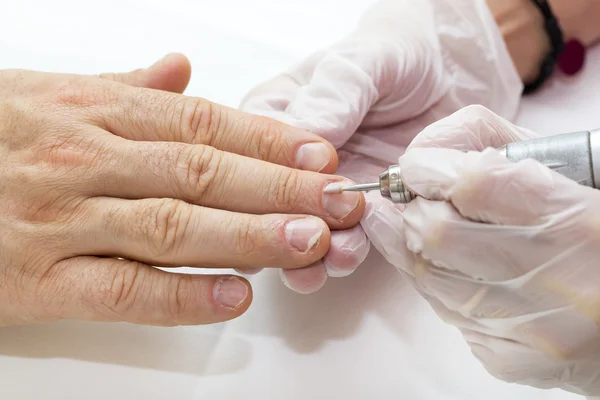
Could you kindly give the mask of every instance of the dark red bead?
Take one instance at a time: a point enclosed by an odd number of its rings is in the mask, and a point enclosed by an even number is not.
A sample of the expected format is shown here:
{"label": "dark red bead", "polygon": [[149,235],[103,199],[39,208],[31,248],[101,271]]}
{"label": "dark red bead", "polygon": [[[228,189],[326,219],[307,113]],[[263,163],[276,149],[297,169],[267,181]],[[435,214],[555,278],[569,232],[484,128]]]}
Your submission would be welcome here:
{"label": "dark red bead", "polygon": [[574,75],[582,69],[585,59],[585,55],[586,51],[584,46],[580,42],[576,40],[569,40],[565,45],[563,53],[559,56],[557,60],[557,64],[560,70],[567,75]]}

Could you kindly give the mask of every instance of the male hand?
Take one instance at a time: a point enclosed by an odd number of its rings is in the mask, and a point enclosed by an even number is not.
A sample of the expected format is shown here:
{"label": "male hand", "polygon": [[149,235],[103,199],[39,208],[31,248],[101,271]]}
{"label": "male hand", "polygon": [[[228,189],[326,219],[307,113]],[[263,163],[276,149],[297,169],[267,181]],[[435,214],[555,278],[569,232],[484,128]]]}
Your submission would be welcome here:
{"label": "male hand", "polygon": [[181,95],[190,77],[190,66],[186,58],[174,55],[147,69],[125,74],[105,74],[100,77],[55,74],[18,70],[0,71],[0,306],[0,325],[21,324],[65,318],[163,325],[200,324],[227,320],[243,314],[251,302],[251,288],[246,280],[233,276],[176,274],[152,267],[252,268],[257,267],[300,268],[317,262],[329,251],[330,229],[347,229],[357,224],[364,209],[364,199],[361,195],[323,196],[324,187],[344,179],[326,174],[336,170],[337,160],[334,148],[316,135],[261,117],[252,116],[200,99]]}

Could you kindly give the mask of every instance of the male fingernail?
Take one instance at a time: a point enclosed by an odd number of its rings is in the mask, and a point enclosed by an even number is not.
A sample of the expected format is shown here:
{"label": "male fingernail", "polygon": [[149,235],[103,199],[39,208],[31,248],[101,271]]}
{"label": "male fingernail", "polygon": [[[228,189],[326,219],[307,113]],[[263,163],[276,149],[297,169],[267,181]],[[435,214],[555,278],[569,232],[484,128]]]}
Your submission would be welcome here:
{"label": "male fingernail", "polygon": [[237,278],[233,277],[229,277],[227,278],[222,278],[217,281],[213,289],[213,295],[216,301],[225,307],[236,308],[243,304],[247,297],[248,293],[248,289],[247,285]]}
{"label": "male fingernail", "polygon": [[324,222],[318,218],[310,217],[309,218],[297,219],[289,222],[285,228],[285,235],[286,239],[291,246],[304,253],[308,252],[317,245],[324,231]]}
{"label": "male fingernail", "polygon": [[[339,193],[340,188],[352,185],[350,182],[335,182],[326,186],[324,190],[323,201],[323,205],[325,209],[330,215],[332,217],[338,219],[342,219],[348,216],[359,204],[361,194],[358,192],[345,192]],[[340,194],[331,194],[336,192]]]}
{"label": "male fingernail", "polygon": [[296,164],[297,168],[309,171],[319,172],[329,164],[331,156],[329,148],[324,143],[308,143],[299,148],[296,154]]}

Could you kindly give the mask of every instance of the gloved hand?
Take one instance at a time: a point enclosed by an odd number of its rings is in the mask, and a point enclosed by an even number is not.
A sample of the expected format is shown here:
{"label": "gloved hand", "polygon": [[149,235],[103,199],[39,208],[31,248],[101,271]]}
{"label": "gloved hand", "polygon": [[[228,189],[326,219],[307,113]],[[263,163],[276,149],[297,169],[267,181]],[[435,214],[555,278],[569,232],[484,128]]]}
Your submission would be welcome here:
{"label": "gloved hand", "polygon": [[[384,249],[388,258],[415,286],[444,320],[460,329],[475,355],[493,375],[503,380],[544,388],[559,388],[585,395],[600,395],[600,191],[580,185],[532,160],[513,163],[492,149],[513,141],[529,139],[538,135],[514,125],[484,108],[475,106],[466,108],[428,127],[416,138],[400,161],[404,183],[414,192],[421,196],[411,202],[394,223],[395,229],[383,227],[382,235],[394,235],[403,226],[406,241]],[[476,150],[481,152],[464,152],[459,150]]]}
{"label": "gloved hand", "polygon": [[[508,118],[514,117],[522,89],[522,85],[494,21],[483,0],[421,0],[383,0],[365,14],[354,32],[328,49],[314,54],[282,75],[253,89],[241,103],[242,110],[276,119],[311,131],[325,138],[339,149],[340,163],[337,173],[360,183],[372,181],[388,166],[397,162],[398,157],[419,131],[431,123],[469,104],[480,103]],[[292,271],[283,271],[283,280],[291,288],[302,293],[314,292],[324,284],[328,275],[334,277],[348,275],[364,260],[369,250],[369,240],[381,244],[395,241],[397,237],[382,237],[377,228],[400,210],[376,193],[369,193],[367,210],[361,226],[345,231],[332,232],[330,251],[323,260],[309,267]]]}

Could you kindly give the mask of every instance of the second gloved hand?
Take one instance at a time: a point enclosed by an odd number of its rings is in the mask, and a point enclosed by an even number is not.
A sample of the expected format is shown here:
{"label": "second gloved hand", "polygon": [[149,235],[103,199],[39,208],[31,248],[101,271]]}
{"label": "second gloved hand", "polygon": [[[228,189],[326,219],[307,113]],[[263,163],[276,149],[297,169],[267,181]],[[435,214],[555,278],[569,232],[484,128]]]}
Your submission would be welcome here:
{"label": "second gloved hand", "polygon": [[[468,107],[425,129],[415,140],[400,161],[404,183],[420,196],[408,205],[399,220],[406,239],[387,249],[387,257],[414,285],[444,320],[460,329],[475,355],[493,375],[503,380],[544,388],[559,388],[585,395],[600,395],[600,195],[600,191],[579,184],[533,160],[512,163],[494,149],[512,141],[531,139],[538,135],[518,127],[482,107]],[[395,231],[384,228],[383,234],[393,235]]]}
{"label": "second gloved hand", "polygon": [[[338,173],[360,183],[373,181],[389,164],[394,164],[419,131],[435,121],[469,104],[480,103],[509,119],[514,116],[520,97],[522,86],[496,25],[483,0],[425,0],[417,2],[410,0],[383,0],[367,12],[354,32],[328,49],[315,53],[286,73],[252,90],[243,101],[241,107],[246,112],[267,116],[311,131],[325,138],[338,149],[340,160]],[[330,251],[324,259],[309,267],[292,271],[282,271],[284,283],[298,292],[311,293],[322,287],[327,277],[347,276],[365,259],[372,241],[381,249],[396,242],[400,235],[385,236],[380,233],[379,225],[398,226],[393,223],[401,208],[390,203],[377,193],[369,193],[367,211],[361,225],[350,230],[332,232]]]}

